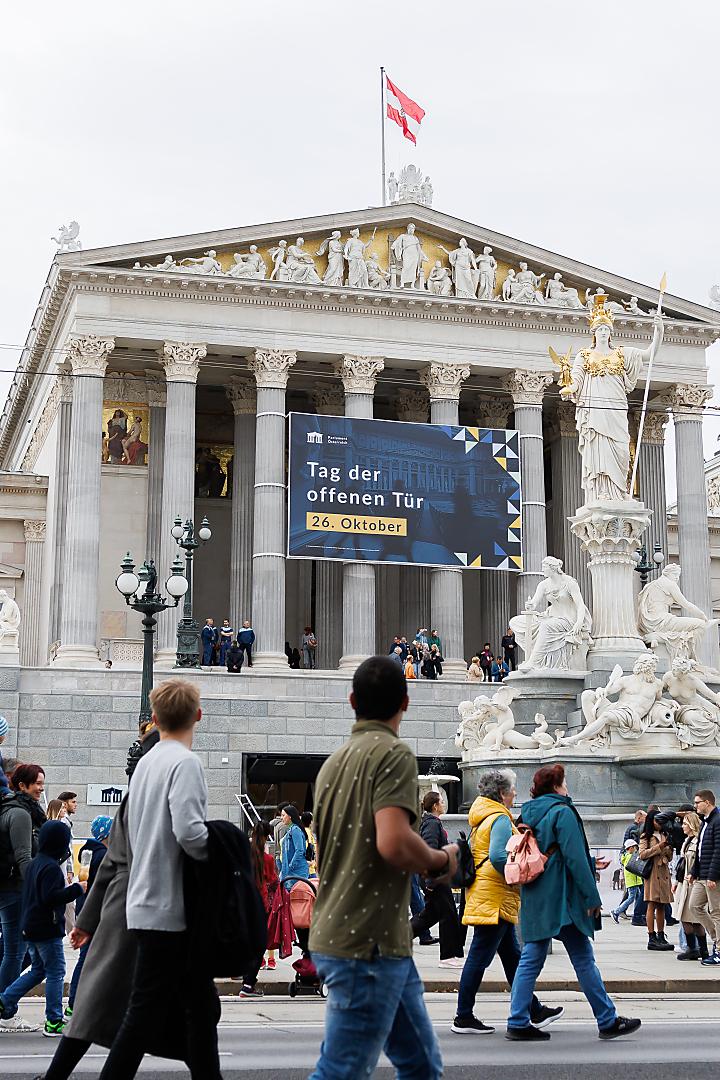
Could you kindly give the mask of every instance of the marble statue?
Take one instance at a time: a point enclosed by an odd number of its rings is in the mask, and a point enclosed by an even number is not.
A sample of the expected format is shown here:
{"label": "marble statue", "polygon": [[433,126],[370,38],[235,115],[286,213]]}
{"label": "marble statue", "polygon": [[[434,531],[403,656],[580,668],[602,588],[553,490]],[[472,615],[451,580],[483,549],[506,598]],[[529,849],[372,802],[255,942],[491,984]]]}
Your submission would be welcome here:
{"label": "marble statue", "polygon": [[450,272],[447,267],[443,267],[440,260],[436,260],[428,276],[428,291],[434,295],[439,296],[452,296],[452,280]]}
{"label": "marble statue", "polygon": [[433,192],[433,188],[430,177],[426,176],[421,185],[420,192],[420,200],[423,205],[430,207],[432,206]]}
{"label": "marble statue", "polygon": [[710,306],[716,310],[720,310],[720,284],[716,284],[711,287],[709,293]]}
{"label": "marble statue", "polygon": [[577,289],[565,286],[562,280],[562,273],[556,272],[547,282],[545,294],[545,299],[548,304],[555,307],[561,307],[577,309],[583,309],[583,305],[579,297]]}
{"label": "marble statue", "polygon": [[[538,585],[533,597],[527,600],[525,611],[510,620],[510,626],[527,658],[518,666],[521,673],[536,670],[569,670],[576,650],[586,651],[590,644],[591,616],[585,604],[577,580],[562,571],[562,561],[548,555],[542,562],[543,580]],[[537,611],[545,602],[548,606],[545,610]],[[583,658],[579,667],[585,667]]]}
{"label": "marble statue", "polygon": [[[696,660],[698,648],[707,630],[718,625],[718,620],[708,618],[702,610],[687,600],[680,589],[681,567],[677,564],[668,564],[654,581],[649,582],[640,592],[637,599],[637,620],[640,633],[653,649],[662,644],[667,649],[670,659],[680,658]],[[673,606],[680,608],[687,615],[676,615],[672,610]]]}
{"label": "marble statue", "polygon": [[452,270],[452,274],[456,297],[465,298],[475,298],[478,281],[477,263],[474,252],[470,249],[464,237],[459,240],[459,247],[450,251],[442,245],[438,245],[448,257]]}
{"label": "marble statue", "polygon": [[480,300],[492,300],[494,296],[496,284],[497,262],[492,253],[492,248],[488,246],[484,246],[482,254],[476,255],[476,261],[478,272],[478,279],[477,298]]}
{"label": "marble statue", "polygon": [[[605,687],[584,690],[581,695],[581,706],[586,725],[579,733],[571,736],[558,736],[556,745],[565,747],[585,743],[593,743],[597,747],[609,744],[611,731],[615,731],[623,738],[629,740],[639,739],[653,722],[658,720],[661,726],[668,726],[668,718],[672,711],[667,704],[660,702],[663,686],[655,673],[659,660],[654,653],[646,653],[636,659],[632,674],[625,676],[620,665],[615,666]],[[616,695],[617,701],[613,702],[608,699]]]}
{"label": "marble statue", "polygon": [[536,727],[531,735],[525,735],[515,730],[515,720],[510,705],[519,692],[519,687],[503,683],[491,698],[479,696],[472,702],[463,702],[457,707],[462,719],[455,738],[456,745],[467,755],[477,751],[497,753],[507,749],[527,750],[553,747],[555,740],[548,732],[547,722],[543,714],[536,714]]}
{"label": "marble statue", "polygon": [[604,310],[612,315],[622,315],[626,314],[625,307],[621,304],[610,300],[604,289],[598,287],[594,294],[590,288],[586,289],[586,295],[585,306],[591,315],[597,306],[604,306]]}
{"label": "marble statue", "polygon": [[407,225],[406,232],[398,236],[392,243],[392,252],[400,267],[400,288],[416,288],[422,268],[423,263],[428,262],[428,258],[423,250],[419,239],[415,234],[416,226],[412,222]]}
{"label": "marble statue", "polygon": [[503,301],[510,302],[513,295],[513,289],[517,288],[515,279],[516,275],[516,271],[514,269],[510,268],[503,283],[501,293],[501,297]]}
{"label": "marble statue", "polygon": [[178,268],[184,272],[194,273],[207,275],[223,273],[222,268],[216,257],[216,251],[210,249],[200,257],[190,257],[182,259]]}
{"label": "marble statue", "polygon": [[297,237],[295,244],[287,247],[286,259],[285,263],[290,281],[301,284],[323,284],[315,268],[313,257],[304,250],[304,237]]}
{"label": "marble statue", "polygon": [[5,590],[0,590],[0,644],[4,643],[6,637],[15,638],[13,644],[16,648],[17,634],[21,620],[20,610],[15,600],[11,598]]}
{"label": "marble statue", "polygon": [[371,246],[374,241],[376,230],[374,230],[371,239],[364,243],[360,240],[359,228],[353,228],[350,233],[350,237],[344,247],[343,255],[348,264],[348,286],[355,288],[369,288],[369,282],[365,254],[366,249]]}
{"label": "marble statue", "polygon": [[328,256],[328,262],[326,271],[323,277],[323,284],[330,286],[342,286],[344,278],[344,267],[343,246],[340,230],[334,230],[331,235],[322,242],[316,254],[321,258],[327,250]]}
{"label": "marble statue", "polygon": [[638,298],[635,296],[631,296],[628,300],[624,301],[624,306],[627,313],[632,315],[643,316],[648,313],[644,311],[638,306]]}
{"label": "marble statue", "polygon": [[520,269],[515,275],[514,281],[515,285],[513,294],[511,298],[514,302],[544,304],[545,300],[541,288],[541,284],[545,274],[537,275],[529,270],[527,262],[520,262]]}
{"label": "marble statue", "polygon": [[387,289],[390,279],[390,274],[382,269],[379,264],[379,257],[377,253],[372,253],[366,260],[366,265],[368,276],[368,284],[371,289]]}
{"label": "marble statue", "polygon": [[62,225],[58,227],[59,236],[50,238],[58,245],[58,253],[72,252],[81,250],[82,246],[79,237],[80,226],[77,221],[71,221],[68,226]]}
{"label": "marble statue", "polygon": [[698,666],[695,661],[676,656],[672,661],[670,670],[665,674],[662,684],[663,690],[678,704],[674,716],[674,725],[682,749],[703,745],[720,745],[720,695],[714,693],[696,673]]}
{"label": "marble statue", "polygon": [[175,271],[183,269],[176,262],[172,255],[167,254],[161,264],[146,264],[141,267],[140,263],[136,262],[133,269],[159,270],[164,271]]}
{"label": "marble statue", "polygon": [[273,269],[270,276],[270,280],[285,281],[289,281],[289,273],[286,262],[287,254],[287,241],[283,239],[279,241],[277,246],[268,250],[273,263]]}
{"label": "marble statue", "polygon": [[393,170],[391,171],[387,181],[388,202],[392,204],[397,200],[398,194],[398,182]]}
{"label": "marble statue", "polygon": [[265,280],[267,267],[256,245],[251,245],[248,254],[235,253],[233,257],[235,265],[227,271],[227,276],[238,279]]}
{"label": "marble statue", "polygon": [[579,435],[579,450],[582,460],[581,484],[585,494],[586,505],[608,501],[613,502],[629,500],[628,477],[630,462],[630,442],[627,413],[628,395],[637,385],[643,363],[649,360],[651,349],[659,348],[663,338],[663,324],[661,318],[655,318],[653,344],[645,350],[615,346],[611,339],[613,320],[602,297],[590,317],[590,328],[593,334],[592,346],[577,353],[571,368],[569,382],[560,389],[561,398],[573,400],[576,405],[576,425]]}
{"label": "marble statue", "polygon": [[399,201],[408,201],[421,202],[421,187],[423,179],[422,174],[418,168],[413,164],[409,164],[402,169],[400,174],[399,193]]}

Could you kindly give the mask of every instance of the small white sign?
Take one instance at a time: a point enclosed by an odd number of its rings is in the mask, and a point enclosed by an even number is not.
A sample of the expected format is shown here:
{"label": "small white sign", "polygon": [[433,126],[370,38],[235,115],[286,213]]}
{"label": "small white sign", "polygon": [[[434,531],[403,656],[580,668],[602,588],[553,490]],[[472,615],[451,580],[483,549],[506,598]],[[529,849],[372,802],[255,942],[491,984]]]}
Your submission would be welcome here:
{"label": "small white sign", "polygon": [[115,806],[119,805],[128,790],[128,785],[119,785],[89,784],[87,788],[87,805],[91,806],[106,805],[111,805]]}

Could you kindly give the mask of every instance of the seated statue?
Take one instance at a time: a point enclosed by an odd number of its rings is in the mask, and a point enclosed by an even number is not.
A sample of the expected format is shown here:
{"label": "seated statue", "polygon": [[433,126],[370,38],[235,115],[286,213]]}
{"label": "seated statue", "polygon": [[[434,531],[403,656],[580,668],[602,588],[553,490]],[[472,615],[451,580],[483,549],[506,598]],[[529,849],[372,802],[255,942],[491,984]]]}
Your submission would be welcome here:
{"label": "seated statue", "polygon": [[248,254],[234,253],[234,265],[227,271],[227,275],[239,279],[264,280],[266,275],[267,267],[256,245],[251,245]]}
{"label": "seated statue", "polygon": [[428,276],[427,288],[430,293],[439,296],[448,296],[452,295],[452,279],[449,269],[442,266],[441,260],[436,260]]}
{"label": "seated statue", "polygon": [[578,309],[582,309],[583,305],[579,297],[577,289],[565,286],[563,282],[561,273],[557,272],[548,281],[546,286],[545,297],[546,303],[552,306]]}
{"label": "seated statue", "polygon": [[671,668],[664,677],[662,684],[663,689],[677,704],[674,719],[678,739],[682,748],[686,749],[692,746],[709,745],[716,746],[720,745],[720,695],[715,694],[695,672],[698,666],[694,660],[676,657],[672,661]]}
{"label": "seated statue", "polygon": [[455,739],[456,745],[465,753],[479,751],[499,753],[504,749],[528,750],[553,747],[554,739],[548,732],[547,722],[543,714],[536,714],[536,728],[531,735],[525,735],[515,730],[515,720],[510,705],[519,692],[519,687],[503,683],[491,698],[478,697],[472,702],[462,702],[458,707],[462,720]]}
{"label": "seated statue", "polygon": [[[519,665],[519,671],[558,669],[568,670],[572,667],[571,660],[580,668],[584,668],[586,652],[590,644],[591,615],[585,604],[577,580],[562,571],[562,560],[547,556],[542,563],[544,579],[538,586],[533,597],[528,600],[524,612],[510,620],[510,626],[527,658]],[[544,602],[549,606],[543,611],[537,610]]]}
{"label": "seated statue", "polygon": [[390,279],[390,274],[382,269],[379,264],[379,256],[374,252],[365,260],[366,264],[368,280],[368,287],[375,289],[387,289]]}
{"label": "seated statue", "polygon": [[[718,620],[709,619],[702,610],[686,599],[679,587],[681,568],[678,564],[668,564],[655,580],[648,583],[639,593],[637,601],[637,618],[639,631],[652,649],[662,644],[667,650],[671,661],[676,657],[697,660],[697,650],[707,630],[718,624]],[[671,610],[674,605],[688,613],[684,616],[675,615]]]}
{"label": "seated statue", "polygon": [[503,284],[502,293],[502,299],[509,302],[545,304],[545,299],[540,287],[545,274],[537,275],[529,269],[526,262],[521,262],[519,272],[510,269]]}
{"label": "seated statue", "polygon": [[[5,590],[0,590],[0,644],[16,644],[18,631],[21,619],[19,607],[15,601],[9,595]],[[14,640],[12,641],[5,642],[6,637]]]}
{"label": "seated statue", "polygon": [[304,284],[322,284],[321,279],[317,273],[312,255],[304,250],[304,237],[297,237],[295,244],[287,247],[285,266],[288,274],[288,281]]}

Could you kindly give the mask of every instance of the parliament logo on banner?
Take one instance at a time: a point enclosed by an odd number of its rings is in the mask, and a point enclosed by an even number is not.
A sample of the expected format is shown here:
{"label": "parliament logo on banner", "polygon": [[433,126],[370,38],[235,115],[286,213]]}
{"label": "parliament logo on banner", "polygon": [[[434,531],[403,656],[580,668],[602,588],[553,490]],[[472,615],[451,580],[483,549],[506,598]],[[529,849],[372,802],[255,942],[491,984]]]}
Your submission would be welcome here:
{"label": "parliament logo on banner", "polygon": [[512,430],[446,426],[290,413],[288,557],[297,558],[510,570],[522,570],[521,497],[518,433]]}

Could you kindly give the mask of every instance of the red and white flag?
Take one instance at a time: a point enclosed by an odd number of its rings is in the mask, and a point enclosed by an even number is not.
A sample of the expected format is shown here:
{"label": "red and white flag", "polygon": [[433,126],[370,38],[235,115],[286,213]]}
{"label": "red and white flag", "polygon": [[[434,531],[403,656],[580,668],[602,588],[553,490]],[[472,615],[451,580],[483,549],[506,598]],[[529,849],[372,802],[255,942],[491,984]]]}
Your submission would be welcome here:
{"label": "red and white flag", "polygon": [[404,137],[416,144],[416,136],[421,122],[425,114],[425,110],[400,90],[386,75],[386,86],[387,118],[393,120],[402,130]]}

